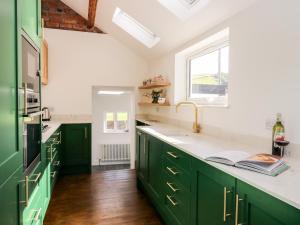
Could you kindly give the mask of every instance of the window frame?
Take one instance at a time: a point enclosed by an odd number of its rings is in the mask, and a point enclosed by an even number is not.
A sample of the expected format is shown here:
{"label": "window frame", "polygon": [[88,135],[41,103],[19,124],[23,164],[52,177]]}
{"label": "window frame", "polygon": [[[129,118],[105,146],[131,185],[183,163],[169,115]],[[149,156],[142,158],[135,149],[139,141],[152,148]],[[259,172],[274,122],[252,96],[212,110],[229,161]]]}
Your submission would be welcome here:
{"label": "window frame", "polygon": [[[191,77],[191,62],[192,60],[209,54],[216,51],[220,51],[222,48],[229,47],[229,52],[230,50],[230,45],[229,40],[224,41],[224,40],[218,42],[205,47],[206,48],[202,48],[187,57],[186,58],[186,100],[195,102],[201,106],[213,106],[224,107],[228,107],[228,94],[225,96],[219,96],[213,97],[205,96],[196,98],[192,98],[191,95],[192,95],[192,91],[191,84],[192,86]],[[219,54],[218,69],[219,75],[220,77],[221,69],[221,59],[220,61],[221,54]],[[208,98],[213,98],[213,100],[209,102]]]}
{"label": "window frame", "polygon": [[[103,133],[108,134],[124,134],[129,133],[130,122],[129,119],[129,112],[125,111],[106,111],[108,112],[104,112],[103,118],[104,116],[103,127]],[[126,129],[120,130],[121,129],[117,129],[117,124],[118,120],[117,119],[117,114],[120,113],[127,113],[127,120]],[[114,129],[107,129],[106,124],[107,126],[107,122],[106,117],[107,113],[113,113],[113,115]]]}

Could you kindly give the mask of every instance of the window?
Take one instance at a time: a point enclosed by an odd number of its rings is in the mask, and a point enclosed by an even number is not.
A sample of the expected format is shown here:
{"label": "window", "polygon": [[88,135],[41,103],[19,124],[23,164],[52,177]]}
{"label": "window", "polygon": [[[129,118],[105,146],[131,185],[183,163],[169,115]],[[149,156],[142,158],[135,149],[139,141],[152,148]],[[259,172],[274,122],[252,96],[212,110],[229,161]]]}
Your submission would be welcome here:
{"label": "window", "polygon": [[151,48],[155,46],[160,40],[160,38],[149,29],[136,20],[132,17],[123,11],[119,8],[116,8],[112,19],[113,22],[139,41],[149,48]]}
{"label": "window", "polygon": [[104,133],[124,133],[129,132],[128,125],[128,112],[106,112],[104,116]]}
{"label": "window", "polygon": [[188,82],[188,91],[187,95],[189,100],[195,101],[203,105],[221,105],[223,106],[228,104],[228,86],[229,64],[229,46],[227,42],[223,44],[218,46],[204,51],[192,57],[188,58],[187,62],[188,68],[187,78]]}

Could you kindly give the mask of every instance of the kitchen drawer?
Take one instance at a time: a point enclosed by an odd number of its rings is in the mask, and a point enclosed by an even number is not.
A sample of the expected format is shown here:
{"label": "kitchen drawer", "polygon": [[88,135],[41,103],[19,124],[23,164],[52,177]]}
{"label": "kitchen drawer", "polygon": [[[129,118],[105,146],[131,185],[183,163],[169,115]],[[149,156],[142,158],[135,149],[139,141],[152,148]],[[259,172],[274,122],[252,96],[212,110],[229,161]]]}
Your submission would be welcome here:
{"label": "kitchen drawer", "polygon": [[35,189],[39,184],[42,174],[43,167],[41,162],[38,163],[38,164],[31,173],[27,176],[28,178],[28,198],[30,199],[32,195],[32,194]]}
{"label": "kitchen drawer", "polygon": [[166,158],[163,158],[163,171],[174,181],[175,181],[186,188],[186,189],[190,189],[190,173],[184,170],[172,161]]}
{"label": "kitchen drawer", "polygon": [[42,224],[42,194],[41,189],[38,185],[34,190],[30,199],[28,206],[24,209],[23,214],[23,225],[38,225]]}
{"label": "kitchen drawer", "polygon": [[167,211],[169,215],[172,219],[174,222],[174,224],[183,225],[187,225],[189,224],[190,214],[190,194],[186,190],[182,189],[179,191],[175,192],[168,187],[166,186],[165,190],[164,191],[164,204]]}
{"label": "kitchen drawer", "polygon": [[191,157],[182,151],[175,148],[169,145],[165,145],[165,153],[164,153],[166,158],[173,162],[178,166],[185,170],[190,171],[191,169]]}

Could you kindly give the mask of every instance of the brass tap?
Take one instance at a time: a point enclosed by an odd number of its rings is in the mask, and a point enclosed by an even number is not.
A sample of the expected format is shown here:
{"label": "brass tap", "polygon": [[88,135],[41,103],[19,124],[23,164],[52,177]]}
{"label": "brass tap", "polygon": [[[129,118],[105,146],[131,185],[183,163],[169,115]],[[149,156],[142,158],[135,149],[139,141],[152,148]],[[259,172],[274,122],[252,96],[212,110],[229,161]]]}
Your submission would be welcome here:
{"label": "brass tap", "polygon": [[200,124],[198,122],[198,107],[196,103],[189,101],[182,101],[184,102],[179,102],[176,106],[176,112],[178,112],[178,110],[179,106],[184,105],[192,105],[194,107],[195,113],[195,120],[193,124],[193,132],[196,133],[200,133]]}

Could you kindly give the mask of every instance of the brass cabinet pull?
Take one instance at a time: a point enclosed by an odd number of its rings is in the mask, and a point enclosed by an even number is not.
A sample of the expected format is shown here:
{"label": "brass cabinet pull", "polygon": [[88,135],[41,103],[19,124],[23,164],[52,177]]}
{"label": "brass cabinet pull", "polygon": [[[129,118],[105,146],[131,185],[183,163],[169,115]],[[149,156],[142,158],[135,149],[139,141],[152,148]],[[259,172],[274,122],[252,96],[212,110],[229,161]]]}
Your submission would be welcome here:
{"label": "brass cabinet pull", "polygon": [[27,205],[28,207],[29,201],[29,184],[28,186],[29,181],[29,177],[27,176],[25,176],[25,180],[20,181],[23,182],[25,182],[25,201],[20,201],[20,203],[24,203],[26,207]]}
{"label": "brass cabinet pull", "polygon": [[24,115],[27,115],[28,114],[27,103],[27,83],[24,83]]}
{"label": "brass cabinet pull", "polygon": [[165,168],[174,175],[177,175],[179,172],[174,171],[172,168],[168,167]]}
{"label": "brass cabinet pull", "polygon": [[173,201],[171,196],[168,195],[166,196],[169,201],[170,201],[173,206],[179,205],[178,204],[178,203],[174,201]]}
{"label": "brass cabinet pull", "polygon": [[176,159],[180,158],[172,152],[167,152],[167,154]]}
{"label": "brass cabinet pull", "polygon": [[55,152],[51,160],[51,163],[53,163],[53,161],[55,158],[57,154],[57,152]]}
{"label": "brass cabinet pull", "polygon": [[36,177],[34,180],[28,180],[31,182],[37,183],[37,182],[39,179],[41,175],[41,171],[40,173],[36,174],[35,173]]}
{"label": "brass cabinet pull", "polygon": [[226,187],[224,187],[224,208],[223,221],[226,222],[226,218],[229,216],[231,216],[231,214],[228,214],[227,211],[227,194],[232,192],[229,190],[228,191]]}
{"label": "brass cabinet pull", "polygon": [[37,222],[38,221],[39,221],[40,216],[42,208],[38,209],[40,210],[36,210],[37,212],[33,220]]}
{"label": "brass cabinet pull", "polygon": [[54,178],[55,177],[57,172],[55,171],[53,172],[51,172],[51,177]]}
{"label": "brass cabinet pull", "polygon": [[178,189],[173,187],[173,184],[169,182],[166,183],[173,192],[176,192],[180,190]]}
{"label": "brass cabinet pull", "polygon": [[146,144],[147,140],[145,136],[144,139],[144,147],[143,152],[144,150],[144,156],[146,153]]}
{"label": "brass cabinet pull", "polygon": [[236,194],[236,198],[235,209],[235,225],[242,225],[242,224],[238,222],[239,218],[239,201],[243,201],[243,199],[240,199],[238,194]]}
{"label": "brass cabinet pull", "polygon": [[84,136],[86,140],[87,138],[87,128],[85,126],[84,133],[85,131]]}
{"label": "brass cabinet pull", "polygon": [[56,161],[52,164],[55,166],[59,166],[60,165],[60,161]]}

